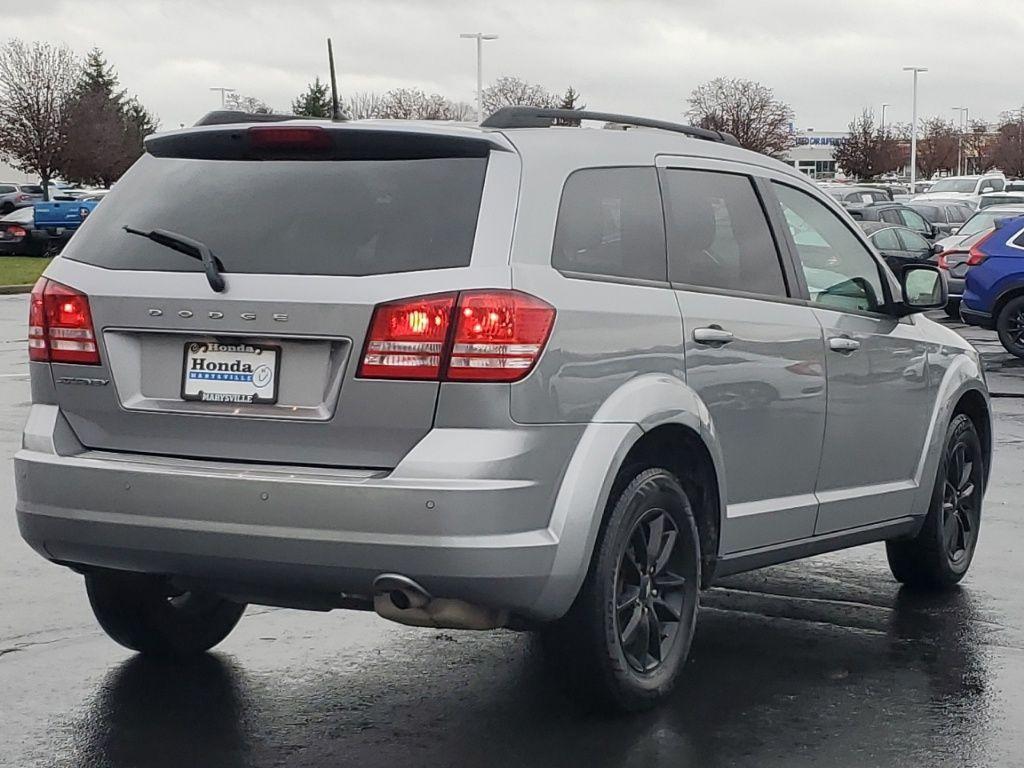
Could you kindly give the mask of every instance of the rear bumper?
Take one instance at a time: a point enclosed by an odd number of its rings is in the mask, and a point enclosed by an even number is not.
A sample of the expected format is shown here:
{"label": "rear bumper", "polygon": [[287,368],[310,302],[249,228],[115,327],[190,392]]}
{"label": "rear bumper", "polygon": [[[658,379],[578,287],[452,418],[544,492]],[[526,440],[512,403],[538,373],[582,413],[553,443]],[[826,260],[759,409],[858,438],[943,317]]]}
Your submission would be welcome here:
{"label": "rear bumper", "polygon": [[[564,473],[585,428],[575,424],[496,430],[434,429],[393,472],[305,468],[204,461],[93,451],[81,448],[56,406],[35,405],[26,428],[25,447],[15,455],[18,524],[25,540],[46,558],[67,564],[163,574],[203,582],[218,590],[256,602],[325,609],[346,603],[344,597],[369,597],[374,577],[391,571],[415,579],[435,596],[460,599],[537,618],[554,618],[569,607],[581,574],[560,572],[556,562],[561,538],[586,534],[595,508],[576,509],[577,524],[557,528],[550,523]],[[610,441],[621,440],[619,425],[608,425]]]}
{"label": "rear bumper", "polygon": [[990,313],[972,309],[961,303],[960,308],[960,315],[964,322],[970,325],[977,326],[991,330],[994,329],[994,319]]}

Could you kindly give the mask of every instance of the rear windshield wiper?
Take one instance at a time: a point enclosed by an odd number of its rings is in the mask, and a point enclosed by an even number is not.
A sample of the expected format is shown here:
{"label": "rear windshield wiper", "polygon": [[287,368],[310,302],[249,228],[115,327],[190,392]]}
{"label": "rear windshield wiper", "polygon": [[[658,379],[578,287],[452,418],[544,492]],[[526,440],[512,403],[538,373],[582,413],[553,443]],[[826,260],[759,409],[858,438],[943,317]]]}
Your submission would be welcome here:
{"label": "rear windshield wiper", "polygon": [[214,255],[208,246],[201,242],[173,232],[161,229],[154,229],[149,231],[137,230],[126,225],[122,227],[127,233],[144,237],[152,241],[202,262],[206,276],[211,288],[216,292],[223,292],[227,286],[221,274],[224,269],[222,262]]}

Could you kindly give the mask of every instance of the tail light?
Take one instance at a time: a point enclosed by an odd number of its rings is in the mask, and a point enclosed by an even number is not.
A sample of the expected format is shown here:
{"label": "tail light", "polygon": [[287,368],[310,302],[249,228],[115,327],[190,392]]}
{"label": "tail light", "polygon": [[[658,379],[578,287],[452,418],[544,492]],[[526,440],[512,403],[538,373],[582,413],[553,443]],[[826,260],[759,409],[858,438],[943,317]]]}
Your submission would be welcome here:
{"label": "tail light", "polygon": [[246,132],[249,150],[260,156],[266,155],[273,156],[280,154],[286,155],[317,154],[330,151],[333,147],[332,136],[320,126],[299,127],[285,126],[258,126],[249,128]]}
{"label": "tail light", "polygon": [[375,309],[358,374],[361,378],[416,379],[489,382],[512,382],[524,378],[537,362],[549,336],[555,315],[554,308],[534,296],[511,290],[472,290],[410,299],[378,305]]}
{"label": "tail light", "polygon": [[27,231],[23,228],[19,226],[9,226],[5,229],[9,235],[13,237],[23,238],[27,235]]}
{"label": "tail light", "polygon": [[972,267],[979,265],[987,259],[988,255],[979,248],[990,238],[995,234],[995,230],[993,230],[973,244],[969,250],[969,256],[965,264]]}
{"label": "tail light", "polygon": [[45,278],[40,278],[33,289],[30,301],[29,332],[28,341],[30,361],[98,365],[100,361],[88,299],[85,294]]}

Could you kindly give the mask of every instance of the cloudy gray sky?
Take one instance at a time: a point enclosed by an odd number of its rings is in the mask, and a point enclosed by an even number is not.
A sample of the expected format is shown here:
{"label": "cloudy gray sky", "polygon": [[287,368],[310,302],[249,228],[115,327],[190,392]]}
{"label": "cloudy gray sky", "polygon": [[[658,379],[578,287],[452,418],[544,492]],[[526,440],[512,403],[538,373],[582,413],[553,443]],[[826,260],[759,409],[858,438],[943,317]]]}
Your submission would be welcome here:
{"label": "cloudy gray sky", "polygon": [[459,39],[458,33],[481,30],[501,35],[485,47],[485,79],[513,73],[557,91],[574,84],[591,108],[679,119],[691,88],[719,74],[761,80],[795,108],[798,127],[841,130],[862,107],[890,103],[886,120],[909,121],[911,86],[903,65],[915,64],[931,68],[921,79],[921,112],[954,118],[953,105],[969,105],[972,116],[992,117],[1024,101],[1019,74],[1024,71],[1024,0],[653,0],[562,2],[558,0],[308,0],[301,2],[241,0],[53,0],[49,2],[6,0],[0,13],[0,36],[65,42],[80,53],[99,45],[118,70],[123,84],[159,115],[164,129],[190,123],[220,103],[211,86],[230,86],[283,110],[314,75],[326,76],[325,37],[333,36],[342,92],[411,86],[472,102],[475,85],[475,43]]}

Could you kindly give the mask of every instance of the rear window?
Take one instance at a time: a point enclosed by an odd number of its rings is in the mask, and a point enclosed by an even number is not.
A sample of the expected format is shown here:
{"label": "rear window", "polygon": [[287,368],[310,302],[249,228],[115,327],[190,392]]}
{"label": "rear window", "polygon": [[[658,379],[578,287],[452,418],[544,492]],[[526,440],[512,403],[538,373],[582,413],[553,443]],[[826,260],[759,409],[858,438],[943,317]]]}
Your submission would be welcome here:
{"label": "rear window", "polygon": [[20,187],[20,191],[25,194],[42,195],[42,187],[38,185],[24,185]]}
{"label": "rear window", "polygon": [[123,225],[142,230],[165,229],[205,243],[223,263],[226,272],[356,276],[469,266],[487,163],[486,157],[438,157],[413,159],[320,161],[282,160],[267,161],[186,159],[146,155],[118,182],[63,253],[67,258],[114,270],[201,271],[200,262],[123,231]]}

